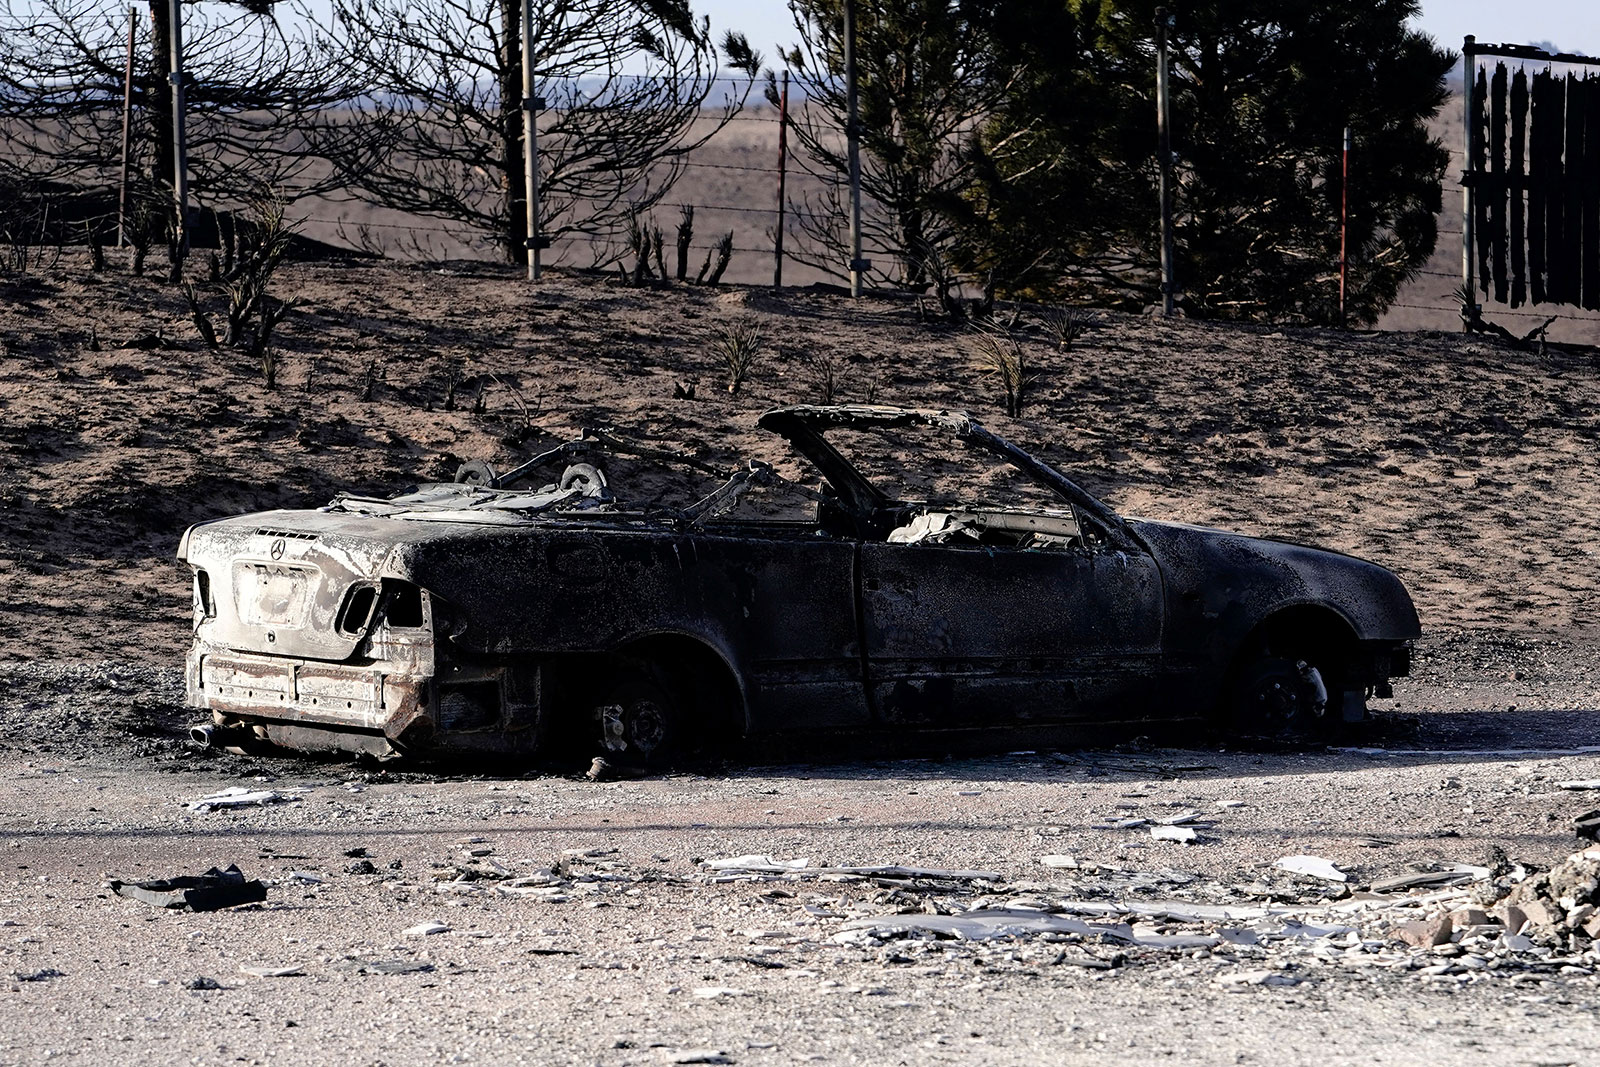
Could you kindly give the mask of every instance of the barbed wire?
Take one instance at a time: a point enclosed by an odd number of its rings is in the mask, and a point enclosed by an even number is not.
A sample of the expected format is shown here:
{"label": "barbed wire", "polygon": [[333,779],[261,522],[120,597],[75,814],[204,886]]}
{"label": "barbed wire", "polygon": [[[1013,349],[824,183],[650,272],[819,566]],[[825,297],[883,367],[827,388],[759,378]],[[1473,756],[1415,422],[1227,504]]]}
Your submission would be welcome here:
{"label": "barbed wire", "polygon": [[[1460,306],[1445,306],[1402,303],[1396,302],[1387,306],[1391,309],[1396,308],[1445,312],[1460,316]],[[1544,319],[1551,318],[1551,314],[1540,312],[1529,312],[1497,308],[1485,309],[1484,314]],[[1569,313],[1555,315],[1555,319],[1576,322],[1592,322],[1600,320],[1589,315]],[[1571,309],[1580,312],[1585,309]]]}

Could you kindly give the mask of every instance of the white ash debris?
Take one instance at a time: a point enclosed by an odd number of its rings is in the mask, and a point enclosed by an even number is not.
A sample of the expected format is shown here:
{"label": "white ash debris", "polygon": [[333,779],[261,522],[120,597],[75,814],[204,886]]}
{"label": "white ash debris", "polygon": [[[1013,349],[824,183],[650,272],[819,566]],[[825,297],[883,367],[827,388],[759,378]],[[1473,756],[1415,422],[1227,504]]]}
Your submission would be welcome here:
{"label": "white ash debris", "polygon": [[299,797],[279,793],[273,790],[235,786],[227,788],[192,801],[183,802],[188,811],[200,813],[207,813],[215,811],[298,801]]}
{"label": "white ash debris", "polygon": [[1005,882],[1004,875],[995,871],[912,867],[895,864],[811,867],[809,859],[777,860],[765,855],[743,856],[699,861],[712,882],[747,881],[871,881],[881,885],[928,883],[961,883],[984,882],[998,884]]}
{"label": "white ash debris", "polygon": [[464,843],[457,856],[433,864],[431,875],[435,892],[461,897],[497,896],[528,899],[557,905],[580,897],[593,904],[612,894],[636,892],[640,883],[684,881],[652,868],[637,869],[619,856],[618,850],[601,848],[568,848],[553,860],[525,862],[499,855],[481,837]]}
{"label": "white ash debris", "polygon": [[[1521,981],[1593,976],[1600,967],[1600,846],[1576,854],[1546,874],[1506,863],[1488,867],[1457,863],[1362,884],[1350,872],[1338,871],[1351,882],[1326,882],[1326,859],[1248,886],[1227,886],[1178,872],[1143,873],[1087,863],[1054,869],[1080,877],[1067,897],[1062,886],[1027,883],[989,887],[980,895],[961,898],[947,886],[912,885],[877,895],[873,902],[899,905],[895,910],[848,908],[815,899],[806,911],[825,925],[837,924],[828,942],[881,953],[887,962],[903,962],[932,953],[1004,958],[1036,945],[1055,949],[1057,958],[1033,962],[1066,963],[1102,969],[1184,955],[1230,971],[1215,978],[1228,988],[1292,985],[1333,969],[1369,969],[1442,981],[1474,981],[1495,977]],[[1142,899],[1136,895],[1156,888],[1202,899]]]}
{"label": "white ash debris", "polygon": [[1277,868],[1293,873],[1335,882],[1343,883],[1348,881],[1348,875],[1342,871],[1331,861],[1321,857],[1306,855],[1294,855],[1279,859],[1275,864]]}

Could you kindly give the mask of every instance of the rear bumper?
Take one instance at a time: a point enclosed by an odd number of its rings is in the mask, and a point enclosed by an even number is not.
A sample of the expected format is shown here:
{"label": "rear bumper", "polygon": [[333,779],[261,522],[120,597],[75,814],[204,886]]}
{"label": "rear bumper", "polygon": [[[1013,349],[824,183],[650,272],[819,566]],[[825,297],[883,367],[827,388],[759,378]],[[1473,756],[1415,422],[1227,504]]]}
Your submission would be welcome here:
{"label": "rear bumper", "polygon": [[[415,674],[289,658],[230,652],[207,652],[191,650],[186,673],[189,705],[211,711],[218,725],[259,727],[257,734],[292,747],[395,754],[420,741],[431,740],[432,720],[428,714],[432,678]],[[326,734],[321,744],[306,745],[301,735],[307,728]]]}
{"label": "rear bumper", "polygon": [[485,754],[531,754],[537,743],[537,677],[516,677],[498,665],[471,670],[451,668],[446,679],[384,665],[358,666],[228,651],[210,651],[197,647],[189,653],[186,672],[188,704],[209,711],[218,726],[249,728],[260,738],[294,750],[364,753],[380,757]]}

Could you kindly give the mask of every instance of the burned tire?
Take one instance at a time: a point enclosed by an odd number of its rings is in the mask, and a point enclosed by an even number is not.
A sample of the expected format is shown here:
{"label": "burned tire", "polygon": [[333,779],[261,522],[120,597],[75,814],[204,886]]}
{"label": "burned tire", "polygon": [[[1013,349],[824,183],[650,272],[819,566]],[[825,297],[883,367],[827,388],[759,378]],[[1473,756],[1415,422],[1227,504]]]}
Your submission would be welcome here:
{"label": "burned tire", "polygon": [[1228,727],[1236,735],[1295,741],[1320,739],[1328,736],[1338,727],[1339,714],[1324,673],[1310,657],[1293,653],[1281,654],[1266,648],[1257,648],[1242,656],[1226,695]]}
{"label": "burned tire", "polygon": [[599,754],[616,766],[638,769],[658,769],[668,766],[682,751],[682,705],[660,670],[645,664],[624,663],[619,668],[616,681],[604,700],[593,709],[593,718],[599,744]]}

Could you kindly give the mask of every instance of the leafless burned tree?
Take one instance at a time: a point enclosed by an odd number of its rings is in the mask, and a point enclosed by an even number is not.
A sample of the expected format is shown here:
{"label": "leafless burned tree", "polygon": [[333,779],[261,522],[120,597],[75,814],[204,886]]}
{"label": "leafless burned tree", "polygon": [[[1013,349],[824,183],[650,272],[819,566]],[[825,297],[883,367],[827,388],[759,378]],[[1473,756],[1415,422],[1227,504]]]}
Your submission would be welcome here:
{"label": "leafless burned tree", "polygon": [[[529,39],[539,112],[540,232],[546,238],[580,235],[610,237],[623,232],[630,218],[658,204],[681,174],[685,156],[714,135],[743,107],[761,62],[741,35],[726,33],[719,52],[707,21],[694,16],[685,0],[533,0]],[[512,262],[526,261],[521,55],[524,38],[519,0],[336,0],[333,21],[349,46],[348,61],[374,89],[357,104],[355,121],[381,138],[356,153],[329,146],[344,181],[366,199],[409,213],[463,222],[491,236]],[[730,81],[717,76],[723,59],[737,75]],[[643,73],[624,71],[643,59]]]}
{"label": "leafless burned tree", "polygon": [[[339,106],[361,91],[337,62],[328,37],[303,17],[277,22],[272,13],[277,0],[251,0],[237,4],[188,4],[183,13],[188,178],[196,204],[220,208],[241,204],[272,188],[306,195],[324,191],[338,179],[307,150],[313,140],[325,145],[364,133],[345,120]],[[110,0],[0,0],[0,174],[97,205],[102,220],[96,236],[113,236],[119,168],[129,6]],[[174,164],[169,7],[160,0],[136,7],[129,160],[139,210],[129,212],[171,235]],[[149,234],[130,236],[130,241],[148,243]]]}

